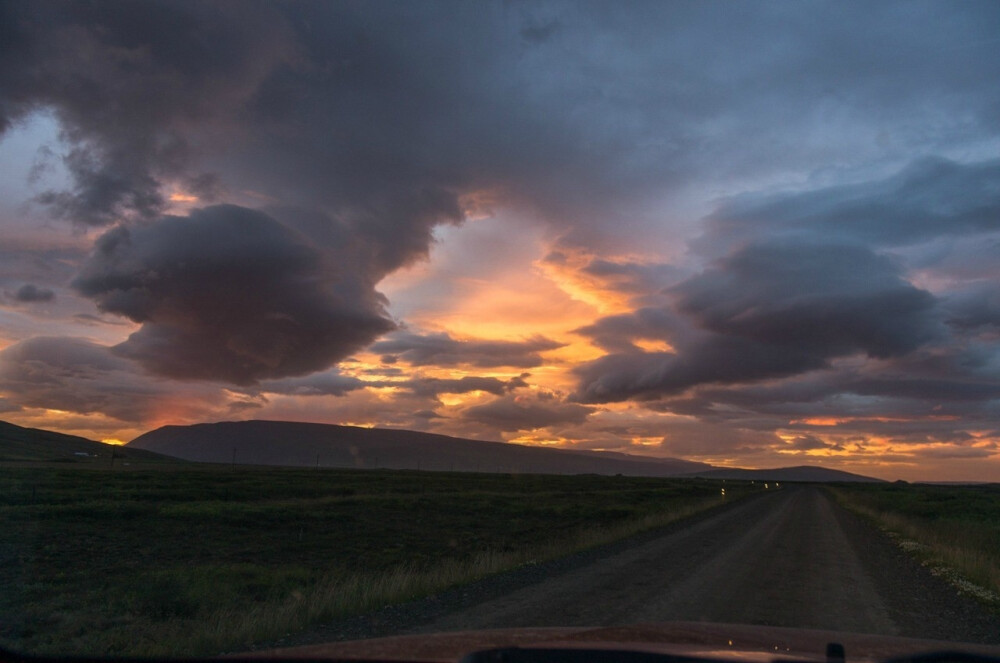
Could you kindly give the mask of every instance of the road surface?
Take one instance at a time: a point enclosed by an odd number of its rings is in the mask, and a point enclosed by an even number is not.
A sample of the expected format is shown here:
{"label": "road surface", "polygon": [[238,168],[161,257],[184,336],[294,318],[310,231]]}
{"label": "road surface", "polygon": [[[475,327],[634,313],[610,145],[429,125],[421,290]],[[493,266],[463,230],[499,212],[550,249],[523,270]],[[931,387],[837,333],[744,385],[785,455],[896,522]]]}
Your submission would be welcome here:
{"label": "road surface", "polygon": [[905,555],[883,535],[835,503],[820,487],[792,487],[754,498],[673,529],[656,538],[510,591],[457,609],[405,631],[415,634],[453,630],[540,626],[607,626],[679,620],[830,629],[850,632],[1000,643],[1000,618],[969,599],[958,596],[952,588]]}
{"label": "road surface", "polygon": [[690,621],[817,629],[1000,645],[1000,615],[965,597],[907,555],[879,531],[834,502],[821,487],[797,486],[761,494],[674,524],[663,530],[551,562],[525,567],[425,599],[321,627],[311,632],[269,644],[270,648],[395,635],[437,633],[449,631],[533,627],[617,626],[672,621]]}

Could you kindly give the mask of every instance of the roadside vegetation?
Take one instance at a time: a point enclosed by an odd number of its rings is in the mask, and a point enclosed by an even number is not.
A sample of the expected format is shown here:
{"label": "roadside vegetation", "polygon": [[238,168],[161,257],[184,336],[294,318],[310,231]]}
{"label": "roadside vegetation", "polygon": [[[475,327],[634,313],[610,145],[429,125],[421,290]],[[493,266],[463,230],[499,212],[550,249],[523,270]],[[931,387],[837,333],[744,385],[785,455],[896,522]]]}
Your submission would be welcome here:
{"label": "roadside vegetation", "polygon": [[978,485],[934,485],[897,483],[893,484],[840,484],[832,491],[842,504],[874,522],[893,537],[904,550],[916,556],[935,573],[944,577],[962,591],[1000,610],[1000,484]]}
{"label": "roadside vegetation", "polygon": [[717,481],[620,477],[463,474],[375,470],[316,470],[180,465],[156,470],[5,467],[0,474],[0,630],[0,645],[24,653],[115,655],[196,655],[238,650],[334,619],[422,596],[523,564],[553,558],[649,529],[746,494],[760,486],[728,482],[724,499]]}

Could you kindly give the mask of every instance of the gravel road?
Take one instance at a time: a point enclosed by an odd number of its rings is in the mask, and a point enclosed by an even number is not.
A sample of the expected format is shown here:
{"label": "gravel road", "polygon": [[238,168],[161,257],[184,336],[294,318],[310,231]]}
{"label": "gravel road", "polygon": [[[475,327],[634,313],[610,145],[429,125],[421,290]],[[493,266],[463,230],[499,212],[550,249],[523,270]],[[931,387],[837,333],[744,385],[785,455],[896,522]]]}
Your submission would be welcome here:
{"label": "gravel road", "polygon": [[410,632],[509,627],[619,625],[677,620],[756,624],[960,640],[1000,642],[1000,619],[972,601],[958,596],[953,589],[899,551],[888,539],[841,507],[819,488],[795,487],[742,503],[655,539],[522,588],[442,616]]}
{"label": "gravel road", "polygon": [[554,626],[610,626],[679,620],[795,627],[1000,644],[1000,616],[956,591],[904,553],[876,529],[843,508],[818,487],[795,486],[748,499],[670,527],[660,532],[555,562],[522,569],[434,597],[327,627],[287,645],[338,639],[462,630]]}

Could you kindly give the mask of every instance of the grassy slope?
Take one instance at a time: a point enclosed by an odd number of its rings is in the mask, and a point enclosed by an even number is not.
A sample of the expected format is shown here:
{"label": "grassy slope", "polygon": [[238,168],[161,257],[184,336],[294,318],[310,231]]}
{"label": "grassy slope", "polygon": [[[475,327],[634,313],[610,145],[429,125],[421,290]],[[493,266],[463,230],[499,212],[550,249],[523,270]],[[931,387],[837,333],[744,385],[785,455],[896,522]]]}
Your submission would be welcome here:
{"label": "grassy slope", "polygon": [[487,475],[382,471],[204,468],[166,471],[78,471],[54,468],[11,469],[0,474],[0,586],[12,589],[0,593],[0,644],[23,651],[101,654],[197,654],[237,648],[335,617],[424,594],[534,559],[554,556],[653,526],[718,502],[719,485],[706,481],[587,476]]}
{"label": "grassy slope", "polygon": [[37,429],[20,427],[0,420],[0,463],[68,463],[79,465],[109,466],[113,463],[179,463],[183,461],[140,449],[109,445],[81,437]]}
{"label": "grassy slope", "polygon": [[834,491],[841,503],[872,520],[896,537],[902,546],[967,592],[1000,607],[1000,493],[1000,484],[972,486],[891,484],[887,485],[841,485]]}

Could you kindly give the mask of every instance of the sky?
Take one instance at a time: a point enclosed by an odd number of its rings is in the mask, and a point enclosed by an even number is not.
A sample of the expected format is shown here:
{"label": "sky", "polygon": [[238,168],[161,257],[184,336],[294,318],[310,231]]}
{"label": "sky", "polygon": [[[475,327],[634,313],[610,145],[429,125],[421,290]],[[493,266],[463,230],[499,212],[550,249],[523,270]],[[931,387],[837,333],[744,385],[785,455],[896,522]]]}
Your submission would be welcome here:
{"label": "sky", "polygon": [[995,2],[693,2],[325,2],[44,2],[4,0],[0,8],[0,419],[120,443],[161,425],[244,419],[273,419],[404,428],[485,440],[683,458],[726,466],[765,467],[812,464],[895,480],[1000,480],[1000,84],[1000,5]]}

